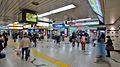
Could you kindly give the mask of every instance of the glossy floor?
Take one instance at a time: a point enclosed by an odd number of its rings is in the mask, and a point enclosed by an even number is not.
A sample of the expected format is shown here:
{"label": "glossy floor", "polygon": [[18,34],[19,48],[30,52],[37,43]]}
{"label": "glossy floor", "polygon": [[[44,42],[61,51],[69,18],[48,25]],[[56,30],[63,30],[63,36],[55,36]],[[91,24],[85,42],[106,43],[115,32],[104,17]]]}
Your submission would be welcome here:
{"label": "glossy floor", "polygon": [[[76,43],[76,47],[72,47],[72,46],[68,41],[67,39],[65,42],[61,42],[60,46],[58,46],[55,42],[54,44],[54,40],[45,41],[45,40],[43,41],[38,41],[37,43],[37,47],[33,47],[31,50],[31,56],[28,61],[23,60],[22,61],[20,57],[16,55],[17,47],[16,45],[13,45],[14,43],[10,45],[5,49],[7,55],[6,58],[2,59],[0,59],[0,66],[3,67],[110,67],[107,63],[95,63],[96,59],[96,47],[92,47],[94,46],[91,44],[86,44],[86,50],[84,53],[81,49],[81,47],[77,47],[77,45]],[[119,54],[116,52],[111,52],[111,58],[107,58],[107,59],[111,65],[111,67],[117,67],[120,66],[120,54]],[[13,40],[11,39],[10,39],[11,41]],[[36,52],[36,53],[34,52],[35,50]],[[10,42],[8,43],[10,44]]]}

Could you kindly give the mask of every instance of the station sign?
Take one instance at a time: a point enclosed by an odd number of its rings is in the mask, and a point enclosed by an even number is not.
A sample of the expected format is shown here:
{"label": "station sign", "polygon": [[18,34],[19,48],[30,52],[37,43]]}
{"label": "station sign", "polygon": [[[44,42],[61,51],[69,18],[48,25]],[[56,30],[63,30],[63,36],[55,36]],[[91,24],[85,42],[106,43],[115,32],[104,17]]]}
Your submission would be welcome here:
{"label": "station sign", "polygon": [[31,28],[31,24],[27,24],[29,25],[24,25],[24,28]]}
{"label": "station sign", "polygon": [[74,25],[70,25],[73,26],[81,26],[94,25],[99,25],[99,20],[90,20],[88,21],[79,21],[75,23],[77,24]]}
{"label": "station sign", "polygon": [[6,27],[0,26],[0,29],[9,29]]}
{"label": "station sign", "polygon": [[67,24],[72,25],[76,24],[73,22],[68,22]]}
{"label": "station sign", "polygon": [[8,27],[8,29],[23,29],[23,27]]}
{"label": "station sign", "polygon": [[53,27],[65,27],[65,24],[53,24]]}
{"label": "station sign", "polygon": [[97,27],[97,30],[106,30],[106,27]]}

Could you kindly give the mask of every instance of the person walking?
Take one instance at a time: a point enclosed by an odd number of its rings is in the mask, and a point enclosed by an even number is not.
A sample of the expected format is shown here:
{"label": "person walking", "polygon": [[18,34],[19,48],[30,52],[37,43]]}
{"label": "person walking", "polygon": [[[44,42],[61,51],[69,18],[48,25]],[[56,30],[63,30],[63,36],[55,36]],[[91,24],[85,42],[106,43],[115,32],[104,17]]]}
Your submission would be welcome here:
{"label": "person walking", "polygon": [[19,48],[22,48],[22,59],[24,59],[24,52],[26,52],[25,59],[27,62],[29,53],[28,48],[31,48],[32,46],[30,41],[28,37],[27,38],[27,34],[23,36],[25,37],[21,39],[23,40],[20,41]]}
{"label": "person walking", "polygon": [[8,39],[7,33],[5,33],[3,34],[4,40],[4,48],[6,48]]}
{"label": "person walking", "polygon": [[33,46],[36,47],[37,45],[37,39],[36,34],[33,34],[33,41],[35,45]]}
{"label": "person walking", "polygon": [[76,37],[74,31],[72,34],[72,42],[74,48],[75,46],[75,39]]}
{"label": "person walking", "polygon": [[0,59],[5,58],[6,54],[2,53],[1,52],[4,48],[2,44],[4,42],[4,38],[1,34],[0,37]]}
{"label": "person walking", "polygon": [[2,44],[4,42],[4,38],[1,34],[0,37],[0,54],[1,52],[4,48]]}
{"label": "person walking", "polygon": [[[110,50],[111,50],[115,49],[113,48],[113,44],[111,39],[110,36],[107,36],[107,40],[106,45],[107,56],[105,57],[110,57],[111,55],[110,54]],[[111,49],[107,49],[110,47],[111,47]]]}
{"label": "person walking", "polygon": [[17,36],[17,32],[15,32],[17,31],[13,32],[13,36],[14,42],[16,42]]}
{"label": "person walking", "polygon": [[56,38],[56,45],[57,43],[59,48],[60,46],[60,37],[59,34]]}
{"label": "person walking", "polygon": [[86,36],[82,35],[81,40],[81,46],[83,51],[85,51],[85,43],[86,45],[85,37]]}
{"label": "person walking", "polygon": [[77,40],[78,46],[79,47],[80,40],[80,36],[77,36]]}

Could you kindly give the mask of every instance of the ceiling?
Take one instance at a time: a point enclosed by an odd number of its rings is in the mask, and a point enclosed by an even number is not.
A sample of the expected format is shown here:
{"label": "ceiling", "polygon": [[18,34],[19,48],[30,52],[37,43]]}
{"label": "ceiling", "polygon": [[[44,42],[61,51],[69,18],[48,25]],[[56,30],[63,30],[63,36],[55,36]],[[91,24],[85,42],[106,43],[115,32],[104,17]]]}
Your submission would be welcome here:
{"label": "ceiling", "polygon": [[[115,23],[120,16],[120,0],[104,0],[104,15],[105,23],[107,24],[111,24]],[[120,22],[119,21],[119,23],[120,23]]]}
{"label": "ceiling", "polygon": [[[13,22],[17,21],[17,16],[21,9],[28,9],[33,10],[38,12],[38,14],[41,14],[51,10],[59,8],[65,6],[72,4],[73,4],[77,7],[76,8],[62,12],[48,16],[46,16],[56,21],[61,21],[66,20],[66,18],[82,19],[85,18],[92,17],[92,18],[96,17],[96,16],[93,11],[92,11],[88,2],[88,0],[4,0],[0,0],[0,25],[6,25],[10,23],[15,23]],[[40,5],[36,5],[38,6],[32,4],[33,1],[36,2],[40,3],[38,4]]]}

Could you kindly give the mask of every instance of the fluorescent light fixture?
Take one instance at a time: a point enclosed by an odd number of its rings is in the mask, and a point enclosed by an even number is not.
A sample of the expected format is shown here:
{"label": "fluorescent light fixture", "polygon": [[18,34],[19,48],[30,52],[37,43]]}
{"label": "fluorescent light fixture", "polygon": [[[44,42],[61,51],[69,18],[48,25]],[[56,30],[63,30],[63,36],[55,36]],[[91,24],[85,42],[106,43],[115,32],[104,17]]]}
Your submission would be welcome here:
{"label": "fluorescent light fixture", "polygon": [[6,26],[13,26],[13,24],[9,24]]}
{"label": "fluorescent light fixture", "polygon": [[44,13],[37,16],[39,17],[43,17],[44,16],[51,15],[53,13],[49,12]]}
{"label": "fluorescent light fixture", "polygon": [[14,24],[18,24],[20,22],[14,22]]}
{"label": "fluorescent light fixture", "polygon": [[113,27],[111,27],[110,30],[115,30],[115,28]]}
{"label": "fluorescent light fixture", "polygon": [[68,10],[76,7],[75,5],[71,4],[72,5],[68,5],[54,10],[50,11],[52,13],[56,13]]}
{"label": "fluorescent light fixture", "polygon": [[87,19],[83,19],[73,20],[73,22],[82,21],[91,20],[91,18],[85,18]]}
{"label": "fluorescent light fixture", "polygon": [[50,11],[39,15],[37,16],[39,17],[48,16],[49,15],[57,13],[71,9],[77,7],[75,5],[71,4],[66,6]]}

